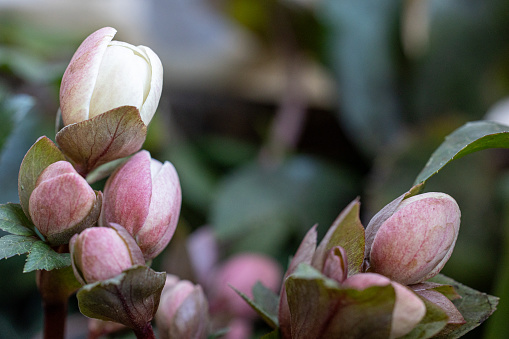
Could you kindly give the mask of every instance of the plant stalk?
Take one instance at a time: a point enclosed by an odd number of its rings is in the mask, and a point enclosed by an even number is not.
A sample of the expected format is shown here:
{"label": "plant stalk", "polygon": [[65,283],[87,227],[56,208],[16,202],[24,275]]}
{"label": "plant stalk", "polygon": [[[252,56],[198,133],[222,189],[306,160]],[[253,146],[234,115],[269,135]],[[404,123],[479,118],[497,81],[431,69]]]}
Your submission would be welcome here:
{"label": "plant stalk", "polygon": [[135,329],[133,330],[135,334],[138,339],[154,339],[156,338],[150,321],[144,327],[137,329]]}

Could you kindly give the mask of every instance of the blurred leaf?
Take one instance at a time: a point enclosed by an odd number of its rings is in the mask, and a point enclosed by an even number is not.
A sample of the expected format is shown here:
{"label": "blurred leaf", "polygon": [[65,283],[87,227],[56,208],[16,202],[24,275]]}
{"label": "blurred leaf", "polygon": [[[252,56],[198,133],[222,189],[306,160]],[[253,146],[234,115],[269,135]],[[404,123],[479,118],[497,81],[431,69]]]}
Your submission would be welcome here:
{"label": "blurred leaf", "polygon": [[385,338],[389,337],[395,300],[395,293],[392,285],[370,287],[363,290],[359,290],[347,288],[341,288],[336,282],[325,277],[309,265],[301,264],[294,273],[285,282],[289,307],[291,312],[292,334],[295,338],[339,338],[343,337],[354,338]]}
{"label": "blurred leaf", "polygon": [[10,97],[9,99],[4,99],[0,98],[0,154],[2,150],[4,145],[13,131],[16,127],[23,119],[27,113],[31,110],[34,105],[34,100],[30,97],[26,95],[18,95]]}
{"label": "blurred leaf", "polygon": [[77,293],[78,302],[81,313],[88,317],[102,320],[118,322],[133,329],[139,329],[144,327],[147,323],[151,321],[157,310],[159,303],[162,290],[165,283],[166,272],[156,272],[146,266],[134,266],[115,277],[110,279],[83,286]]}
{"label": "blurred leaf", "polygon": [[26,259],[26,263],[23,270],[24,273],[30,272],[36,270],[44,270],[49,271],[55,269],[63,268],[71,265],[70,253],[58,253],[53,250],[49,245],[42,241],[38,241],[33,244],[30,250],[30,252]]}
{"label": "blurred leaf", "polygon": [[280,335],[278,331],[276,330],[273,331],[267,334],[260,338],[263,339],[280,339]]}
{"label": "blurred leaf", "polygon": [[279,297],[271,290],[266,287],[258,281],[252,288],[253,300],[243,293],[232,287],[236,293],[244,299],[262,318],[268,325],[275,329],[279,328],[278,327],[278,311]]}
{"label": "blurred leaf", "polygon": [[394,140],[401,127],[400,112],[397,83],[398,79],[394,46],[398,38],[395,28],[399,21],[401,1],[393,0],[382,1],[374,0],[363,1],[351,0],[324,0],[317,3],[319,16],[329,32],[326,43],[329,62],[341,91],[337,115],[348,135],[367,153],[372,155]]}
{"label": "blurred leaf", "polygon": [[446,338],[458,338],[478,326],[488,318],[496,309],[499,298],[475,290],[457,282],[452,279],[440,274],[429,280],[432,282],[443,284],[452,285],[461,298],[452,301],[465,319],[466,323],[458,328],[447,334]]}
{"label": "blurred leaf", "polygon": [[337,206],[354,195],[351,178],[339,169],[312,158],[300,156],[292,158],[277,169],[265,169],[255,164],[247,165],[226,178],[218,190],[211,212],[211,221],[218,238],[232,243],[237,250],[258,250],[273,255],[279,253],[281,248],[294,232],[300,237],[310,226],[318,222],[327,225],[337,212]]}
{"label": "blurred leaf", "polygon": [[12,235],[7,235],[0,238],[0,259],[6,259],[15,255],[20,255],[26,253],[30,251],[34,243],[41,240],[30,236]]}
{"label": "blurred leaf", "polygon": [[21,205],[26,216],[30,219],[29,212],[29,199],[31,194],[35,187],[36,182],[39,176],[44,169],[51,164],[58,161],[65,160],[64,156],[53,142],[45,136],[38,139],[28,151],[22,161],[19,172],[18,187],[18,191]]}
{"label": "blurred leaf", "polygon": [[509,148],[509,126],[499,124],[494,122],[486,121],[478,121],[474,122],[470,122],[459,128],[446,137],[445,141],[439,146],[431,156],[426,165],[416,179],[415,184],[426,182],[432,176],[442,169],[445,165],[468,154],[482,150],[492,148]]}
{"label": "blurred leaf", "polygon": [[357,198],[345,208],[334,222],[329,230],[316,250],[313,260],[313,266],[321,269],[325,261],[326,255],[329,250],[336,246],[340,246],[346,251],[348,266],[348,275],[352,275],[360,272],[364,258],[365,237],[364,228],[359,219],[360,204]]}

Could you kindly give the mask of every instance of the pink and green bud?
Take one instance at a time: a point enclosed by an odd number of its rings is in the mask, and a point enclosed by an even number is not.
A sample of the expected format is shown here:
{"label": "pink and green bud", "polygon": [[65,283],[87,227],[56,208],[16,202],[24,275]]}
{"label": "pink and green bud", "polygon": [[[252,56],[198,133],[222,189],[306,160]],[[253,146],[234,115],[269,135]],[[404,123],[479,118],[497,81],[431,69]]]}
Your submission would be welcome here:
{"label": "pink and green bud", "polygon": [[238,317],[253,318],[256,314],[254,310],[235,292],[234,288],[246,295],[251,299],[253,298],[252,291],[253,286],[258,282],[262,283],[265,287],[277,293],[281,285],[282,271],[280,265],[271,258],[260,254],[247,253],[237,255],[228,260],[221,266],[213,277],[211,289],[211,309],[215,312],[224,312]]}
{"label": "pink and green bud", "polygon": [[370,251],[369,262],[370,266],[369,271],[379,273],[404,285],[416,284],[431,278],[438,274],[451,256],[458,235],[460,224],[460,210],[455,200],[447,194],[433,192],[418,195],[405,199],[398,205],[393,214],[382,223],[376,232]]}
{"label": "pink and green bud", "polygon": [[141,251],[127,231],[118,225],[114,225],[111,227],[95,227],[89,228],[80,233],[72,237],[70,244],[70,248],[73,270],[78,281],[83,284],[88,284],[112,278],[120,274],[125,270],[135,265],[142,265],[145,263]]}
{"label": "pink and green bud", "polygon": [[346,251],[340,246],[336,246],[329,251],[326,256],[322,273],[326,276],[337,281],[337,282],[341,283],[347,278],[348,274],[348,264]]}
{"label": "pink and green bud", "polygon": [[84,40],[75,53],[63,76],[60,91],[60,99],[62,118],[65,125],[72,124],[87,120],[113,109],[123,106],[135,106],[139,111],[143,121],[147,126],[156,111],[161,94],[163,78],[162,64],[158,57],[150,48],[143,46],[134,46],[124,42],[112,41],[117,30],[110,27],[105,27],[94,32]]}
{"label": "pink and green bud", "polygon": [[172,339],[185,338],[196,339],[207,338],[209,331],[209,324],[208,303],[201,286],[193,284],[186,280],[179,280],[176,276],[168,275],[166,282],[161,295],[160,302],[155,318],[160,338],[163,339]]}
{"label": "pink and green bud", "polygon": [[68,161],[58,161],[48,166],[39,176],[29,199],[29,213],[35,226],[51,245],[67,244],[73,235],[96,223],[100,212],[101,193],[97,195],[84,178],[80,176]]}
{"label": "pink and green bud", "polygon": [[395,302],[392,316],[390,338],[397,338],[403,336],[411,331],[423,319],[426,312],[426,308],[424,302],[408,288],[379,274],[373,273],[360,273],[349,277],[343,282],[343,287],[353,288],[359,290],[363,290],[369,287],[376,286],[386,286],[391,284],[394,289],[395,295]]}
{"label": "pink and green bud", "polygon": [[168,162],[163,163],[151,158],[150,153],[146,151],[141,151],[130,158],[127,162],[114,172],[105,185],[103,209],[101,218],[103,226],[112,223],[120,224],[133,236],[141,249],[147,261],[156,257],[167,245],[171,239],[177,226],[181,204],[181,189],[177,173],[173,165]]}

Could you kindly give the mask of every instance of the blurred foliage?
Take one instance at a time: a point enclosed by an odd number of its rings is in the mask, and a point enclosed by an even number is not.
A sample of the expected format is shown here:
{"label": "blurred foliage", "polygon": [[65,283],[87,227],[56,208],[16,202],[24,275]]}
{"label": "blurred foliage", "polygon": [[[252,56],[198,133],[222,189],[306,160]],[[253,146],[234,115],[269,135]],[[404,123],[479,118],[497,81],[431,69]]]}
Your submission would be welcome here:
{"label": "blurred foliage", "polygon": [[[245,250],[261,251],[273,255],[284,265],[308,228],[318,222],[322,233],[346,205],[357,196],[361,196],[363,224],[382,207],[410,187],[432,153],[448,134],[469,120],[481,120],[492,104],[509,94],[509,0],[503,0],[407,0],[403,1],[305,0],[199,0],[254,36],[263,53],[250,63],[259,64],[277,54],[286,68],[294,55],[305,56],[318,65],[337,87],[332,103],[305,104],[302,129],[295,132],[293,143],[284,145],[284,152],[267,164],[263,155],[273,139],[272,125],[284,103],[279,92],[264,100],[247,99],[236,91],[235,83],[205,94],[203,89],[186,88],[174,91],[171,80],[165,88],[159,112],[150,126],[145,147],[158,159],[172,161],[179,172],[183,191],[182,223],[192,230],[209,223],[216,231],[226,255]],[[16,178],[23,155],[40,134],[54,139],[54,114],[58,107],[58,90],[61,76],[76,46],[92,29],[77,35],[63,26],[57,29],[18,19],[0,7],[0,202],[17,202]],[[505,259],[507,222],[501,223],[506,214],[507,191],[501,177],[509,164],[507,152],[487,151],[468,156],[448,166],[427,182],[426,191],[443,191],[455,197],[463,213],[461,229],[455,252],[443,272],[463,284],[501,297],[500,309],[490,322],[490,338],[503,337],[509,309],[504,304],[509,266]],[[24,258],[15,257],[7,261],[0,261],[0,272],[11,279],[0,279],[0,333],[8,337],[29,338],[41,327],[41,314],[33,274],[21,274]],[[482,326],[468,335],[473,338],[482,336]]]}

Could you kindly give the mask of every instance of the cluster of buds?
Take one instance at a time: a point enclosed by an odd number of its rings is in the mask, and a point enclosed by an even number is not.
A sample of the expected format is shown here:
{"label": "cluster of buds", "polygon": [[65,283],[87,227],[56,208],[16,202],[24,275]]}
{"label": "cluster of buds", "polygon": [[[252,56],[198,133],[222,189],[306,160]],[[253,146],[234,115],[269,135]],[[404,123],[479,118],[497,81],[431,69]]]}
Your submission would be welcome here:
{"label": "cluster of buds", "polygon": [[455,293],[440,294],[440,289],[443,285],[426,281],[439,273],[451,255],[458,234],[460,223],[460,210],[455,200],[447,194],[432,192],[409,197],[405,194],[389,204],[376,215],[365,230],[359,219],[359,201],[354,201],[341,213],[318,246],[316,227],[308,231],[289,266],[282,286],[278,314],[279,332],[282,338],[300,338],[345,337],[362,338],[374,335],[391,338],[403,337],[413,331],[421,322],[427,313],[427,305],[434,304],[449,319],[442,331],[448,331],[466,322],[451,300],[460,297]]}
{"label": "cluster of buds", "polygon": [[[140,149],[146,137],[146,129],[156,110],[161,94],[163,76],[161,62],[155,53],[149,48],[112,40],[116,32],[113,28],[107,27],[90,34],[78,48],[64,74],[60,91],[60,108],[59,116],[64,127],[56,134],[56,144],[46,137],[40,138],[28,152],[22,163],[19,178],[19,192],[21,205],[28,219],[32,221],[37,231],[51,247],[61,252],[70,251],[72,267],[77,280],[85,286],[99,286],[107,291],[110,285],[106,282],[113,278],[133,285],[131,290],[140,289],[140,297],[146,292],[153,305],[147,312],[145,323],[141,323],[129,316],[122,318],[127,326],[143,326],[155,313],[164,281],[157,272],[151,273],[154,278],[152,286],[145,286],[142,278],[149,268],[145,265],[162,252],[172,238],[178,221],[181,204],[181,190],[178,176],[173,164],[152,159],[150,153]],[[92,171],[110,174],[103,191],[94,191],[87,180]],[[101,293],[96,288],[81,295],[91,292],[92,298],[101,298]],[[145,307],[148,299],[144,295],[141,301]],[[102,311],[91,310],[92,315]],[[135,307],[137,301],[129,300]]]}

